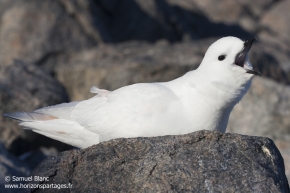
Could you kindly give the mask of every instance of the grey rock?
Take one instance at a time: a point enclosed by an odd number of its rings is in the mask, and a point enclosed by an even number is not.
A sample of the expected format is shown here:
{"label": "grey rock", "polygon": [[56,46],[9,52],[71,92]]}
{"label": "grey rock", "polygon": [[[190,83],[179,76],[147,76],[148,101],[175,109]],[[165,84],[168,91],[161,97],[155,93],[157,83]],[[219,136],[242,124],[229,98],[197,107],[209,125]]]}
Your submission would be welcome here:
{"label": "grey rock", "polygon": [[249,135],[261,136],[265,136],[273,139],[280,151],[285,161],[286,173],[289,180],[290,178],[290,105],[290,87],[288,86],[279,84],[270,79],[255,77],[252,84],[251,88],[241,101],[240,103],[236,105],[230,116],[229,123],[227,128],[227,132],[231,132]]}
{"label": "grey rock", "polygon": [[230,25],[239,25],[244,29],[252,33],[256,33],[259,29],[259,19],[265,12],[275,1],[273,0],[259,0],[254,3],[249,0],[237,0],[239,1],[223,0],[217,3],[213,0],[204,0],[206,1],[193,0],[196,6],[208,19],[217,23],[224,23]]}
{"label": "grey rock", "polygon": [[[60,192],[286,192],[290,192],[288,183],[284,171],[284,166],[283,159],[280,154],[273,141],[267,138],[246,136],[235,134],[224,134],[214,131],[200,131],[185,135],[148,138],[116,139],[96,145],[83,150],[76,150],[64,152],[58,156],[48,158],[37,167],[32,174],[38,176],[49,177],[49,181],[37,182],[43,185],[50,184],[72,184],[73,189],[61,189]],[[56,190],[50,189],[36,189],[35,192],[53,192]]]}
{"label": "grey rock", "polygon": [[260,71],[263,77],[268,77],[272,79],[281,83],[288,84],[290,84],[290,57],[289,52],[290,50],[284,49],[280,46],[278,46],[274,43],[271,43],[265,40],[262,40],[256,44],[251,51],[250,56],[250,60],[251,62],[258,71]]}
{"label": "grey rock", "polygon": [[[179,41],[188,37],[192,39],[204,38],[214,36],[225,36],[230,34],[245,37],[251,35],[251,34],[238,25],[212,22],[197,6],[197,1],[160,0],[158,1],[150,0],[146,1],[138,0],[126,0],[120,1],[116,0],[108,1],[103,0],[99,1],[84,0],[77,0],[71,1],[59,0],[62,2],[68,13],[75,15],[76,19],[87,32],[98,39],[101,37],[105,42],[121,42],[131,40],[144,40],[152,42],[162,39],[166,39],[171,42]],[[229,8],[238,7],[235,3]],[[235,13],[235,11],[231,11],[230,13]],[[211,6],[215,8],[217,6]],[[214,28],[216,30],[210,30]]]}
{"label": "grey rock", "polygon": [[[16,58],[42,66],[46,63],[52,63],[57,64],[58,57],[67,56],[67,52],[75,51],[77,52],[87,50],[98,44],[107,43],[114,43],[135,40],[143,40],[154,42],[164,39],[170,42],[175,42],[183,40],[194,40],[202,38],[217,37],[231,35],[246,39],[256,34],[263,42],[254,56],[263,64],[258,66],[262,73],[278,81],[289,84],[290,74],[290,52],[287,38],[288,30],[288,20],[287,1],[260,0],[253,4],[250,0],[233,2],[229,0],[222,0],[218,4],[211,0],[204,1],[190,0],[164,0],[156,1],[152,0],[144,1],[140,0],[108,1],[76,0],[68,1],[62,0],[46,1],[28,0],[13,1],[1,0],[0,5],[0,59],[1,65],[8,65]],[[273,22],[275,20],[280,22]]]}
{"label": "grey rock", "polygon": [[36,63],[46,59],[46,58],[61,54],[62,52],[70,50],[80,50],[96,44],[97,42],[93,40],[84,33],[77,22],[71,16],[66,13],[61,3],[57,1],[45,0],[41,1],[33,0],[21,0],[17,1],[0,1],[1,12],[0,25],[0,59],[1,65],[10,65],[14,59],[20,59],[30,63]]}
{"label": "grey rock", "polygon": [[[15,61],[7,67],[2,67],[0,70],[0,114],[21,111],[31,111],[35,109],[68,101],[68,97],[63,87],[59,83],[38,67],[31,64],[27,64],[20,61]],[[68,148],[68,146],[50,139],[43,136],[27,130],[24,130],[18,126],[18,123],[0,115],[0,139],[4,144],[7,149],[17,155],[30,150],[35,149],[39,146],[45,145],[48,146],[56,145],[63,150]]]}
{"label": "grey rock", "polygon": [[290,2],[288,1],[280,1],[269,8],[269,10],[265,13],[261,19],[260,23],[261,27],[261,35],[269,40],[276,41],[277,43],[277,39],[279,39],[279,43],[283,43],[283,42],[289,45],[290,39],[289,40],[290,26],[289,22],[290,16],[289,10]]}
{"label": "grey rock", "polygon": [[102,45],[92,49],[81,52],[68,54],[46,63],[40,66],[50,71],[50,68],[57,79],[63,84],[72,100],[82,100],[94,95],[89,93],[89,89],[94,85],[100,88],[111,90],[133,83],[142,82],[168,81],[176,78],[197,67],[199,64],[208,46],[214,40],[210,39],[205,41],[197,41],[193,43],[187,43],[171,45],[164,41],[159,42],[153,45],[143,42],[132,42],[115,45]]}
{"label": "grey rock", "polygon": [[[184,2],[159,0],[161,1],[142,1],[138,0],[110,1],[75,0],[71,1],[59,0],[45,0],[40,2],[36,0],[28,0],[10,1],[2,0],[0,3],[0,14],[1,18],[0,27],[0,61],[6,64],[10,64],[13,59],[20,59],[30,63],[41,63],[49,58],[53,58],[68,51],[78,51],[105,42],[111,42],[113,43],[131,40],[144,40],[152,42],[162,39],[166,39],[171,42],[175,42],[184,39],[194,39],[218,36],[234,35],[245,38],[251,36],[251,34],[238,25],[212,21],[200,10],[194,1]],[[188,8],[184,5],[190,5]]]}
{"label": "grey rock", "polygon": [[[0,143],[0,192],[5,193],[15,192],[15,189],[9,189],[4,187],[5,184],[9,184],[16,183],[18,182],[13,182],[12,179],[13,176],[20,177],[25,177],[29,175],[31,171],[26,163],[18,159],[7,151],[2,143]],[[10,179],[10,181],[6,181],[5,179],[7,179],[7,175]]]}
{"label": "grey rock", "polygon": [[[290,14],[288,8],[290,5],[290,1],[279,1],[269,8],[268,11],[263,15],[260,21],[260,28],[258,36],[261,40],[266,42],[272,46],[267,46],[269,51],[272,52],[275,57],[276,61],[270,60],[273,64],[272,67],[277,66],[275,67],[282,68],[285,75],[286,74],[288,81],[283,83],[289,84],[290,74],[290,46],[289,48],[290,40],[289,36],[290,30],[290,23],[289,25]],[[277,71],[274,68],[273,71]]]}
{"label": "grey rock", "polygon": [[65,11],[67,15],[71,16],[78,24],[89,38],[93,40],[98,43],[108,42],[112,41],[111,37],[110,37],[106,28],[102,24],[102,20],[106,20],[110,19],[108,18],[104,15],[104,12],[109,12],[107,9],[106,5],[102,6],[102,4],[111,4],[112,1],[108,2],[109,1],[98,1],[98,2],[90,0],[74,0],[70,1],[62,0],[56,0],[63,6]]}
{"label": "grey rock", "polygon": [[46,158],[50,156],[55,156],[60,152],[54,147],[44,147],[42,146],[37,149],[32,150],[28,152],[26,152],[18,156],[18,158],[27,164],[31,170],[34,170],[37,166],[38,165]]}
{"label": "grey rock", "polygon": [[[155,1],[153,0],[144,1],[140,0],[112,1],[98,1],[98,2],[87,0],[84,1],[78,0],[71,1],[59,0],[64,9],[64,17],[73,18],[78,25],[82,27],[84,34],[80,35],[94,40],[94,44],[98,43],[107,42],[114,43],[132,40],[144,40],[154,42],[163,39],[173,42],[184,40],[189,40],[203,39],[211,37],[218,37],[230,35],[245,39],[249,38],[254,35],[258,36],[261,42],[256,48],[252,55],[259,62],[258,67],[262,74],[284,83],[289,84],[290,80],[290,54],[288,32],[288,21],[289,13],[287,9],[289,2],[269,0],[263,1],[259,0],[254,4],[249,0],[235,2],[228,0],[222,0],[218,4],[211,0],[204,1],[170,0]],[[65,54],[62,52],[51,52],[42,56],[35,62],[40,65],[46,62],[47,60],[54,61],[57,56]],[[71,46],[73,49],[69,46],[64,48],[64,52],[70,50],[76,50],[75,46]],[[86,42],[82,48],[90,47]]]}

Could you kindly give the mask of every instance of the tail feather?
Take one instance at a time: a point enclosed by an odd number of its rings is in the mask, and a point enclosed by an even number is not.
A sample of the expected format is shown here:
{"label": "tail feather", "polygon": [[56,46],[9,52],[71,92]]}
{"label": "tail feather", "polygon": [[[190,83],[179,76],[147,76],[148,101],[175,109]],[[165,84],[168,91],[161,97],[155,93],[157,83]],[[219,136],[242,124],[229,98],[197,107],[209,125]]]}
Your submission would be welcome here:
{"label": "tail feather", "polygon": [[36,110],[32,112],[23,112],[7,113],[3,115],[21,122],[20,124],[24,129],[28,129],[51,138],[80,148],[85,148],[100,142],[100,137],[99,135],[88,130],[73,119],[71,115],[75,107],[80,103],[77,101],[75,102],[65,103]]}
{"label": "tail feather", "polygon": [[99,135],[95,133],[93,133],[85,129],[77,123],[76,122],[62,119],[53,119],[55,120],[46,121],[28,122],[24,122],[20,123],[20,126],[24,127],[26,129],[30,129],[33,131],[51,138],[80,148],[85,148],[91,146],[91,145],[99,143]]}
{"label": "tail feather", "polygon": [[28,129],[56,140],[81,148],[85,148],[95,144],[99,143],[100,137],[98,134],[90,132],[80,125],[77,122],[48,115],[36,112],[17,112],[15,113],[10,113],[4,114],[4,116],[17,120],[21,122],[20,124],[24,129]]}

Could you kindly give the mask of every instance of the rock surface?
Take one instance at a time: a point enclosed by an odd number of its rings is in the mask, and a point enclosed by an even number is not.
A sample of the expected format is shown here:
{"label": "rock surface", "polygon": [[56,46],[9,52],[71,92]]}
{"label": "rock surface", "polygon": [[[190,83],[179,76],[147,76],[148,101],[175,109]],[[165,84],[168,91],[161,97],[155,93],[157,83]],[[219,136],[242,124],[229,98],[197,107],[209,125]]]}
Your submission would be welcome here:
{"label": "rock surface", "polygon": [[54,56],[60,54],[65,51],[74,50],[78,50],[97,44],[86,35],[74,19],[64,11],[62,4],[57,1],[45,0],[41,1],[33,0],[21,0],[19,1],[1,1],[0,6],[2,6],[6,9],[0,9],[1,20],[0,29],[0,59],[1,65],[10,65],[14,59],[20,59],[29,63],[35,63],[44,60],[48,57]]}
{"label": "rock surface", "polygon": [[205,41],[201,42],[197,42],[193,45],[192,43],[187,43],[170,45],[165,42],[160,42],[155,45],[145,43],[133,42],[116,45],[103,45],[92,49],[77,53],[71,53],[40,66],[48,70],[52,69],[55,76],[65,87],[72,100],[81,100],[86,99],[93,95],[89,93],[89,89],[94,85],[108,90],[113,90],[131,84],[141,82],[145,82],[168,81],[176,78],[197,67],[202,59],[203,55],[211,41]]}
{"label": "rock surface", "polygon": [[[121,42],[131,40],[144,40],[152,42],[161,39],[166,39],[171,42],[179,41],[188,38],[195,39],[204,38],[212,36],[225,36],[231,34],[244,37],[251,34],[238,25],[232,24],[216,23],[216,21],[211,21],[203,11],[196,0],[189,1],[169,0],[158,0],[160,1],[150,0],[145,1],[139,0],[125,0],[121,1],[115,0],[107,1],[103,0],[99,1],[83,0],[68,1],[60,0],[63,4],[69,14],[74,15],[77,21],[82,25],[83,29],[97,37],[101,37],[106,42]],[[230,11],[237,17],[240,12]],[[244,9],[240,6],[234,6],[238,9]],[[222,14],[227,18],[232,18],[225,14]],[[220,9],[220,13],[224,12],[225,10]],[[224,1],[219,4],[224,5]],[[219,8],[225,7],[227,6],[220,6]],[[210,29],[215,28],[215,30]]]}
{"label": "rock surface", "polygon": [[[177,136],[168,136],[149,138],[117,139],[102,143],[83,150],[75,150],[63,152],[58,157],[51,157],[47,159],[38,166],[32,174],[38,176],[49,177],[49,181],[37,183],[46,184],[58,183],[65,184],[74,184],[72,189],[61,189],[60,192],[108,192],[112,191],[121,192],[230,192],[290,192],[288,183],[285,174],[283,159],[275,145],[271,140],[267,138],[246,136],[235,134],[224,134],[214,131],[200,131],[189,134]],[[53,189],[38,189],[33,192],[53,192]]]}
{"label": "rock surface", "polygon": [[289,45],[290,40],[289,36],[290,30],[290,25],[288,21],[289,21],[290,17],[289,9],[290,3],[289,1],[280,1],[279,3],[275,3],[273,6],[269,7],[268,11],[263,14],[261,18],[260,24],[261,28],[262,29],[260,33],[262,37],[272,41],[287,44]]}
{"label": "rock surface", "polygon": [[[0,69],[0,114],[21,111],[31,111],[35,109],[63,102],[68,101],[68,97],[63,87],[55,80],[42,70],[36,66],[27,64],[21,61],[15,61],[7,67]],[[43,136],[27,130],[24,130],[18,126],[18,122],[9,120],[9,119],[0,115],[0,140],[5,146],[8,149],[16,155],[19,155],[25,152],[36,148],[41,145],[45,145],[49,146],[54,145],[58,145],[61,150],[67,149],[67,145],[62,145],[62,143],[52,140]]]}
{"label": "rock surface", "polygon": [[20,160],[11,154],[5,149],[4,145],[0,143],[0,192],[5,193],[15,192],[15,189],[5,189],[4,184],[11,183],[13,183],[11,181],[7,182],[5,177],[8,176],[12,179],[12,176],[19,176],[17,177],[24,176],[28,176],[30,173],[31,172],[27,164],[24,162]]}
{"label": "rock surface", "polygon": [[284,159],[286,168],[286,174],[289,180],[290,178],[290,105],[290,87],[288,86],[279,84],[270,79],[255,77],[253,80],[251,88],[241,101],[240,103],[236,105],[230,116],[227,132],[231,132],[236,133],[257,136],[263,136],[271,138],[275,143],[279,149]]}
{"label": "rock surface", "polygon": [[[256,55],[263,64],[258,66],[263,74],[288,84],[290,79],[290,50],[287,35],[290,28],[287,22],[289,17],[288,6],[288,1],[276,1],[272,0],[258,1],[254,4],[249,1],[243,1],[233,2],[229,0],[221,0],[218,5],[212,0],[203,1],[193,0],[188,1],[182,0],[162,0],[158,1],[152,0],[145,1],[139,0],[109,1],[76,0],[72,1],[58,0],[51,1],[45,0],[40,4],[37,0],[2,1],[0,3],[0,13],[1,17],[0,28],[0,59],[1,65],[9,65],[13,59],[20,59],[29,63],[42,64],[55,59],[70,52],[85,50],[104,43],[117,43],[134,40],[153,42],[164,40],[171,42],[204,39],[231,35],[245,39],[255,35],[261,38],[265,43],[259,47],[260,51]],[[60,62],[53,65],[61,65]]]}

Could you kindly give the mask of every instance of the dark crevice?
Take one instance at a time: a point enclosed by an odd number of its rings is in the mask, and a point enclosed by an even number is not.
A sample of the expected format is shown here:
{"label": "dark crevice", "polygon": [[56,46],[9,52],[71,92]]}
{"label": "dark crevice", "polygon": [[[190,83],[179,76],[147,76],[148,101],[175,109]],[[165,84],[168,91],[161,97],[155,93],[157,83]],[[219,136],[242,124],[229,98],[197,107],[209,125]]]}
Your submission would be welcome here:
{"label": "dark crevice", "polygon": [[126,163],[126,161],[125,160],[121,161],[121,163],[117,166],[120,166]]}
{"label": "dark crevice", "polygon": [[174,151],[170,152],[169,155],[172,160],[173,158],[176,153],[175,149]]}
{"label": "dark crevice", "polygon": [[224,136],[220,134],[220,136],[219,134],[216,141],[218,145],[217,151],[222,155],[223,158],[224,156],[224,155],[222,150],[219,150],[221,149],[219,148],[224,146],[219,143],[221,139],[221,138]]}
{"label": "dark crevice", "polygon": [[194,140],[196,141],[192,140],[184,142],[184,145],[191,145],[199,142],[203,140],[203,139],[207,139],[206,138],[205,136],[201,136],[197,139],[199,140]]}
{"label": "dark crevice", "polygon": [[174,191],[173,190],[175,189],[173,184],[169,184],[170,186],[170,190]]}
{"label": "dark crevice", "polygon": [[49,59],[52,57],[57,57],[65,52],[61,51],[52,51],[50,52],[45,53],[41,58],[40,57],[37,61],[33,62],[38,66],[40,66],[44,63]]}
{"label": "dark crevice", "polygon": [[[48,177],[51,178],[53,179],[57,174],[58,170],[54,170],[56,171],[51,175]],[[60,162],[59,161],[54,164],[56,165]]]}
{"label": "dark crevice", "polygon": [[[111,18],[114,18],[112,17],[116,14],[113,13],[115,12],[107,8],[104,4],[104,2],[99,1],[95,1],[95,4],[100,7],[101,10],[104,11],[105,14]],[[94,8],[94,6],[92,6],[91,5],[90,10],[92,13],[96,11]],[[117,2],[115,6],[115,7],[119,7],[121,2],[122,1],[117,1]]]}
{"label": "dark crevice", "polygon": [[138,174],[142,171],[143,171],[144,168],[142,166],[141,169],[136,173]]}
{"label": "dark crevice", "polygon": [[150,171],[149,174],[151,176],[157,165],[157,162]]}
{"label": "dark crevice", "polygon": [[171,159],[173,159],[177,152],[178,146],[177,148],[177,144],[174,144],[173,146],[173,150],[169,152],[169,155]]}
{"label": "dark crevice", "polygon": [[78,163],[78,158],[76,155],[75,159],[71,164],[72,167],[71,168],[69,172],[70,174],[69,175],[69,179],[68,180],[70,184],[72,184],[72,180],[74,175],[75,168],[77,167]]}
{"label": "dark crevice", "polygon": [[[49,177],[49,181],[51,181],[57,174],[57,170],[55,170],[53,174],[48,176]],[[41,189],[39,188],[34,189],[30,190],[31,193],[35,192]],[[43,184],[48,181],[42,181],[40,182],[36,182],[39,184]],[[57,161],[56,165],[58,163]]]}

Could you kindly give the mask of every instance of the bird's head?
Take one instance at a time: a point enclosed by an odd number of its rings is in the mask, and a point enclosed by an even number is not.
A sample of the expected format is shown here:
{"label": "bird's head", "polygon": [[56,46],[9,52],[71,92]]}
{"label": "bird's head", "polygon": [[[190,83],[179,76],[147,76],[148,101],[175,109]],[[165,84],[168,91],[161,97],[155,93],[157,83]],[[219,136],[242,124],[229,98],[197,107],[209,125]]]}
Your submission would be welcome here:
{"label": "bird's head", "polygon": [[234,37],[225,37],[218,40],[211,45],[208,49],[200,66],[200,69],[203,69],[205,73],[209,76],[211,80],[224,83],[229,81],[233,84],[237,83],[240,85],[247,82],[255,75],[261,75],[258,71],[253,70],[252,64],[249,61],[248,53],[253,43],[256,39],[255,37],[249,40],[243,41],[238,38]]}

